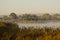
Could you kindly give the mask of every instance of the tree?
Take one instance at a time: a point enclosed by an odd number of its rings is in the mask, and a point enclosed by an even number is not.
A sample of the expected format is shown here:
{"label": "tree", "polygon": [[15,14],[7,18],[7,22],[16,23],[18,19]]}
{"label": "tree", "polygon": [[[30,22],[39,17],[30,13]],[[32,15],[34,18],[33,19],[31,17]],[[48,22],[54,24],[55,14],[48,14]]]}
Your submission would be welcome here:
{"label": "tree", "polygon": [[54,14],[52,17],[52,19],[60,19],[60,14]]}
{"label": "tree", "polygon": [[43,15],[42,14],[42,18],[43,20],[47,20],[51,19],[51,15],[47,13]]}
{"label": "tree", "polygon": [[39,19],[37,15],[25,14],[21,17],[25,20],[38,20]]}
{"label": "tree", "polygon": [[16,14],[14,13],[12,13],[8,16],[12,19],[17,19],[18,18]]}

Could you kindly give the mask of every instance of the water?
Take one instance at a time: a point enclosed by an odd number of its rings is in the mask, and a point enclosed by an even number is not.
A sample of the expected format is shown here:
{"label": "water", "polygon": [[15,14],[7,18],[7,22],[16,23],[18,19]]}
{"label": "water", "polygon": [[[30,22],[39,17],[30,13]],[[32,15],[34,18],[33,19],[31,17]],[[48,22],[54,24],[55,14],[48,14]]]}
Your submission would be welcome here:
{"label": "water", "polygon": [[26,28],[31,27],[37,28],[42,27],[51,27],[56,28],[60,27],[60,21],[45,21],[42,23],[18,23],[19,27],[23,28],[21,27],[28,27]]}

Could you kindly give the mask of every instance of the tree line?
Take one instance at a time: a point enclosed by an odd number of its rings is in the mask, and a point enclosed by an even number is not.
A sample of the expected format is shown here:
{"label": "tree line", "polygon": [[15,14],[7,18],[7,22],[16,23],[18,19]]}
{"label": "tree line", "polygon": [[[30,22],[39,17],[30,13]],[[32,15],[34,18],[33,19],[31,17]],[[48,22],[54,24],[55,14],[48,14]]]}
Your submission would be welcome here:
{"label": "tree line", "polygon": [[56,14],[58,13],[51,15],[47,13],[44,14],[39,16],[35,14],[24,14],[17,16],[17,14],[13,13],[12,12],[9,16],[13,18],[21,18],[25,20],[45,20],[56,19],[60,19],[60,14]]}
{"label": "tree line", "polygon": [[56,14],[58,13],[51,15],[47,13],[43,14],[44,15],[39,15],[39,16],[35,14],[26,14],[18,15],[15,13],[10,13],[10,15],[8,16],[4,16],[3,19],[5,20],[9,19],[7,20],[13,20],[11,19],[16,20],[26,20],[31,21],[29,20],[33,21],[46,20],[60,20],[60,14]]}

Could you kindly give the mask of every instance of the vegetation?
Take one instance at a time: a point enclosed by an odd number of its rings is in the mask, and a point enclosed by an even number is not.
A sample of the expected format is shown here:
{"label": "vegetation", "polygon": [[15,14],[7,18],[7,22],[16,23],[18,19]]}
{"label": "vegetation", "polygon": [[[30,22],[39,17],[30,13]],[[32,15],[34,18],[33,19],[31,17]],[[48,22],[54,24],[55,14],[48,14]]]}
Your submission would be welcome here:
{"label": "vegetation", "polygon": [[18,27],[18,25],[14,23],[10,23],[0,22],[0,40],[60,40],[60,28],[46,28],[48,27],[40,28],[35,28],[31,27],[27,28],[22,28],[22,29]]}
{"label": "vegetation", "polygon": [[25,14],[22,16],[23,21],[24,20],[38,20],[39,19],[37,15]]}
{"label": "vegetation", "polygon": [[19,15],[19,19],[20,18],[23,20],[29,20],[30,22],[30,20],[34,21],[35,19],[35,21],[44,20],[60,20],[60,14],[55,14],[51,15],[48,13],[46,13],[42,15],[37,16],[39,15],[31,14],[27,14]]}
{"label": "vegetation", "polygon": [[12,13],[8,16],[12,19],[17,19],[18,18],[16,14],[14,13]]}
{"label": "vegetation", "polygon": [[0,22],[0,40],[14,40],[16,36],[16,35],[19,31],[18,25],[11,23]]}
{"label": "vegetation", "polygon": [[13,13],[9,13],[11,14],[7,16],[5,15],[4,17],[0,18],[0,21],[11,22],[23,22],[21,23],[26,22],[26,23],[29,22],[31,23],[36,22],[44,21],[51,20],[60,20],[60,14],[56,13],[56,14],[51,15],[48,13],[46,13],[42,15],[31,14],[27,14],[17,15],[16,13],[12,12]]}

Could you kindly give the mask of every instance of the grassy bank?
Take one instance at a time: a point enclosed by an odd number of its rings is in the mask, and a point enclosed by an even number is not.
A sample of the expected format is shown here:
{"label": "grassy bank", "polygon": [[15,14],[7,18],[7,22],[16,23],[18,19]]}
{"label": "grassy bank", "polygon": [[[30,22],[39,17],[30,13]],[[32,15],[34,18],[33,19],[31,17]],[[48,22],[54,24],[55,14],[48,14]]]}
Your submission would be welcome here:
{"label": "grassy bank", "polygon": [[54,28],[56,29],[52,28],[46,28],[48,27],[40,28],[35,28],[29,27],[28,29],[26,28],[22,28],[22,29],[17,26],[19,25],[12,23],[10,23],[0,22],[0,40],[60,40],[60,28]]}

